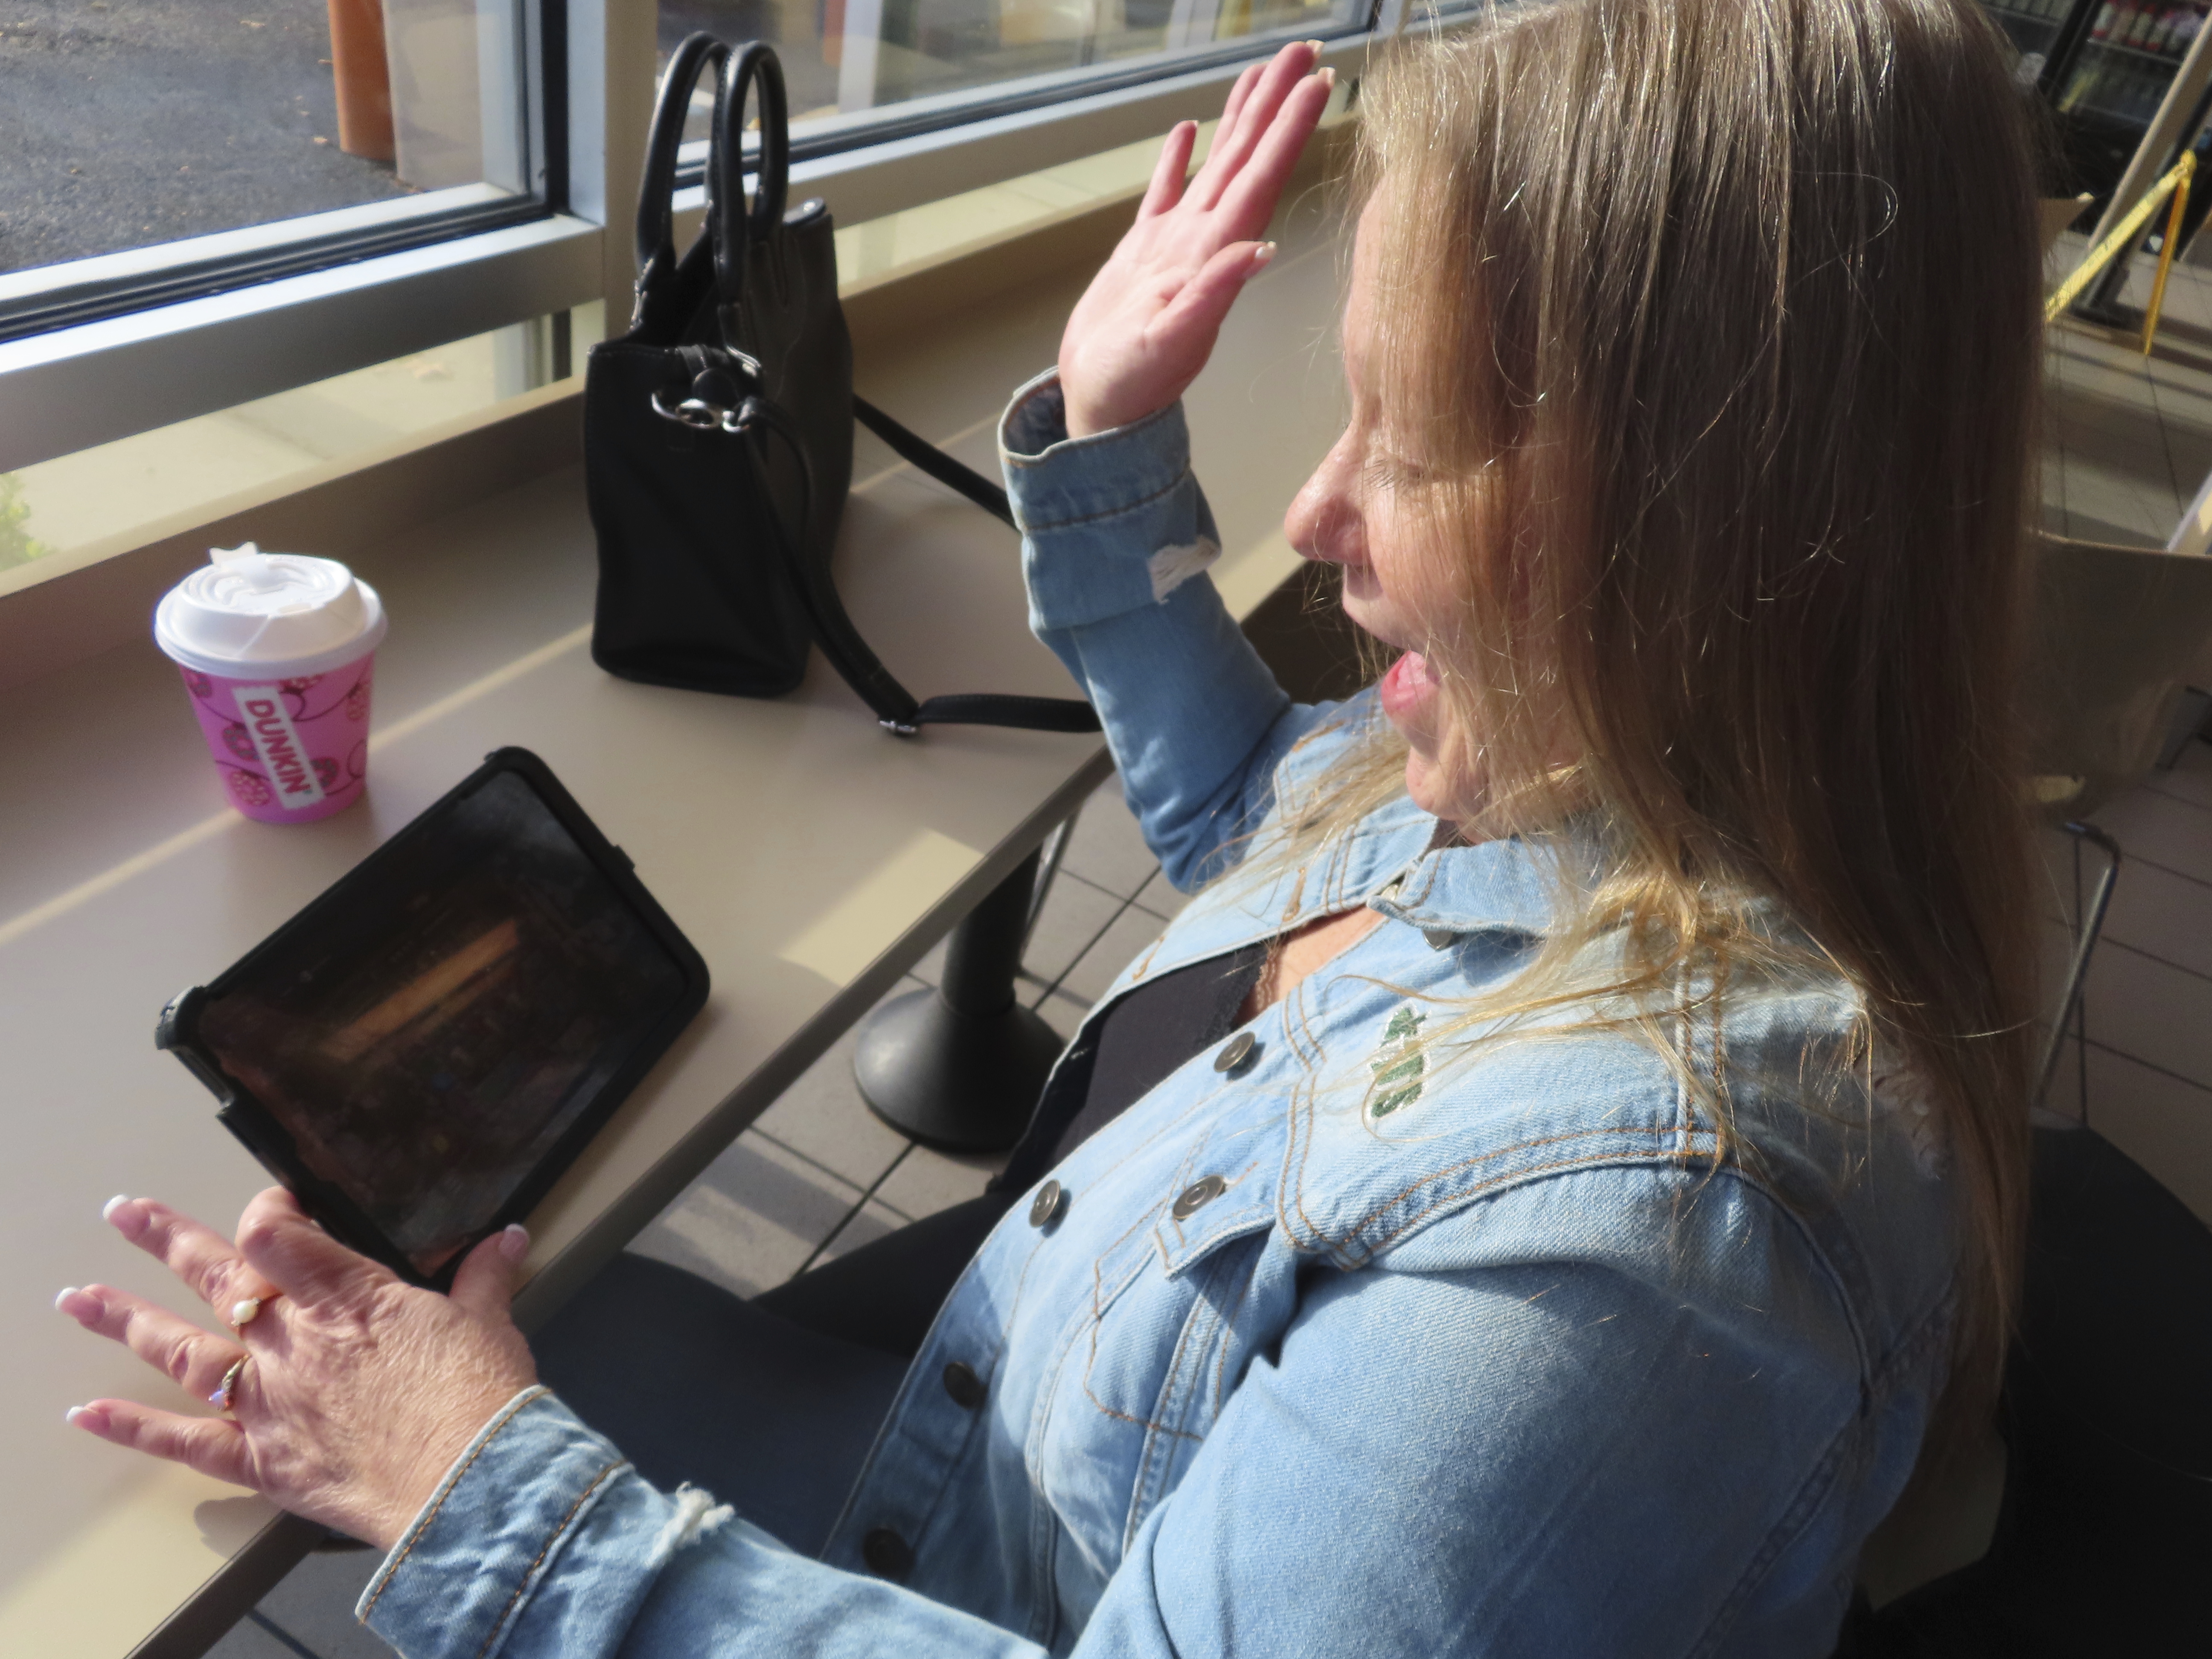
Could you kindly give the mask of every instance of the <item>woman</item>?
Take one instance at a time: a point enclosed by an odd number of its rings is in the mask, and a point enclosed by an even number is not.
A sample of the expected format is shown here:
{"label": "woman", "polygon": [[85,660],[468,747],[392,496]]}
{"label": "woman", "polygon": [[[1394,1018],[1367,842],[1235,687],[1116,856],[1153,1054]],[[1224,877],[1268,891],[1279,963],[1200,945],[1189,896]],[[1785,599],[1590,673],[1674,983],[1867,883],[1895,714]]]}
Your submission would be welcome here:
{"label": "woman", "polygon": [[[762,1528],[742,1490],[662,1492],[544,1389],[504,1310],[514,1241],[480,1246],[446,1299],[398,1285],[264,1194],[230,1244],[153,1203],[118,1202],[111,1218],[216,1304],[281,1291],[230,1343],[98,1286],[62,1304],[205,1395],[246,1351],[234,1424],[102,1401],[72,1414],[88,1430],[241,1482],[390,1551],[362,1615],[405,1654],[1826,1654],[1864,1536],[1898,1497],[1930,1432],[1987,1411],[2009,1310],[2024,1176],[2025,855],[2008,720],[2039,298],[2027,144],[1991,32],[1968,0],[1568,0],[1516,9],[1395,60],[1367,99],[1345,343],[1350,424],[1289,512],[1299,550],[1340,567],[1349,616],[1400,655],[1375,690],[1340,708],[1292,707],[1244,645],[1200,570],[1213,547],[1176,404],[1266,246],[1254,242],[1328,93],[1304,46],[1239,80],[1208,164],[1185,186],[1191,129],[1173,135],[1136,225],[1072,317],[1056,372],[1018,393],[1001,432],[1038,629],[1096,699],[1150,842],[1194,902],[1085,1023],[1008,1176],[1019,1196],[945,1300],[815,1560]],[[688,1412],[702,1438],[744,1403],[699,1391]]]}

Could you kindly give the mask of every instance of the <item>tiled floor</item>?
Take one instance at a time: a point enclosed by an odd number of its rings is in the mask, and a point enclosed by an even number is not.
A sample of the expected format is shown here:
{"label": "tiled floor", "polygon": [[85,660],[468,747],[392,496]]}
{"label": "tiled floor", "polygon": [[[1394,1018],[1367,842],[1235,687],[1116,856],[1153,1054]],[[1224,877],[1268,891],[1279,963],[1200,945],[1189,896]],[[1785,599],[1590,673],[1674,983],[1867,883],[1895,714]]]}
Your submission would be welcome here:
{"label": "tiled floor", "polygon": [[[2140,1163],[2203,1217],[2212,1221],[2212,744],[2191,742],[2173,770],[2159,774],[2095,816],[2121,845],[2124,859],[2101,943],[2093,961],[2084,1000],[2085,1045],[2063,1054],[2047,1103],[2073,1115],[2085,1109],[2090,1123]],[[2077,538],[2163,547],[2212,467],[2212,270],[2179,264],[2173,269],[2154,353],[2147,360],[2129,339],[2065,324],[2051,331],[2044,496],[2048,528]],[[2148,302],[2154,266],[2137,258],[2123,299],[2138,307]],[[2054,275],[2081,258],[2083,238],[2069,234],[2052,258]],[[2063,855],[2056,860],[2063,884],[2071,881]]]}
{"label": "tiled floor", "polygon": [[[875,1119],[861,1102],[852,1078],[853,1036],[848,1035],[787,1092],[640,1237],[634,1248],[749,1295],[890,1229],[979,1193],[996,1167],[994,1160],[951,1157],[913,1146]],[[1144,843],[1111,781],[1084,808],[1024,954],[1020,994],[1066,1036],[1121,968],[1156,936],[1180,903]],[[935,981],[942,945],[923,960],[895,995]]]}
{"label": "tiled floor", "polygon": [[2207,1221],[2212,1223],[2212,744],[2191,743],[2172,772],[2160,774],[2095,816],[2123,848],[2124,860],[2104,933],[2091,964],[2084,999],[2085,1044],[2063,1054],[2048,1104],[2071,1115],[2085,1112],[2089,1124],[2134,1158]]}
{"label": "tiled floor", "polygon": [[[853,1038],[849,1035],[787,1092],[645,1231],[631,1247],[749,1295],[911,1220],[978,1194],[995,1169],[994,1160],[948,1157],[912,1145],[875,1119],[860,1101],[851,1075]],[[1166,883],[1121,798],[1118,780],[1111,780],[1084,806],[1025,952],[1019,994],[1065,1036],[1123,965],[1154,939],[1183,901]],[[210,1659],[390,1659],[390,1650],[354,1621],[351,1610],[379,1559],[367,1550],[312,1556],[210,1651]],[[934,981],[943,947],[926,957],[896,994]]]}
{"label": "tiled floor", "polygon": [[[2083,1000],[2086,1042],[2064,1048],[2047,1106],[2087,1121],[2212,1221],[2212,744],[2195,742],[2172,771],[2159,775],[2098,816],[2124,849],[2124,865]],[[872,1117],[853,1086],[849,1036],[802,1079],[646,1231],[634,1247],[747,1294],[981,1189],[994,1165],[915,1148]],[[2212,463],[2212,271],[2176,270],[2158,353],[2148,362],[2124,345],[2071,328],[2054,331],[2051,353],[2051,449],[2045,465],[2046,523],[2060,534],[2141,544],[2162,545]],[[1084,809],[1025,956],[1022,994],[1063,1034],[1179,907],[1111,781]],[[217,1659],[381,1659],[390,1651],[352,1620],[351,1607],[377,1562],[367,1551],[312,1556],[212,1651]],[[2053,880],[2060,899],[2071,891],[2066,844],[2053,838]],[[933,981],[941,951],[925,959],[902,989]],[[2130,295],[2140,301],[2148,277],[2137,272]]]}

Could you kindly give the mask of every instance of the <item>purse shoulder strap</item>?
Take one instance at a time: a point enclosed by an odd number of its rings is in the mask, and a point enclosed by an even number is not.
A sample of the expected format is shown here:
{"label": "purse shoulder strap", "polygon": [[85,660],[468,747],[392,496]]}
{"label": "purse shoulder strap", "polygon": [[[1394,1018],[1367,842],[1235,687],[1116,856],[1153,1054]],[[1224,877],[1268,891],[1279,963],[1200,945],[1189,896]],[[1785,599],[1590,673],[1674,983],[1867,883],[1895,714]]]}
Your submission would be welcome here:
{"label": "purse shoulder strap", "polygon": [[[896,736],[914,736],[925,725],[972,724],[1040,731],[1086,732],[1102,729],[1095,708],[1081,700],[990,694],[956,694],[917,701],[889,672],[861,636],[842,603],[826,562],[809,561],[800,550],[807,543],[803,522],[796,537],[785,533],[761,473],[758,452],[750,447],[769,533],[809,612],[817,639],[827,659],[877,715],[879,724]],[[786,412],[763,395],[746,397],[733,423],[739,432],[771,434],[784,444],[800,471],[802,514],[811,495],[810,468],[803,442]],[[984,490],[988,481],[884,416],[911,444]]]}
{"label": "purse shoulder strap", "polygon": [[1018,529],[1005,489],[941,451],[867,401],[855,395],[853,401],[856,418],[882,439],[901,459],[960,494],[1010,526]]}

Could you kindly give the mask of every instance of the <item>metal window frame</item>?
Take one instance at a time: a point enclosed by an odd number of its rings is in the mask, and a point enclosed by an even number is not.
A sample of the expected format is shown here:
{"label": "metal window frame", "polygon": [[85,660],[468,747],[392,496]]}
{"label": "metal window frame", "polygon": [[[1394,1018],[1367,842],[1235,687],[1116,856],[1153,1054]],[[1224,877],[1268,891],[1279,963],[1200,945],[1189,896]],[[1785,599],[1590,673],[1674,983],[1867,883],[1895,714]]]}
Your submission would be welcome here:
{"label": "metal window frame", "polygon": [[25,337],[450,240],[545,218],[563,208],[567,179],[565,0],[509,0],[514,7],[515,112],[520,123],[520,157],[514,176],[500,181],[301,216],[0,276],[0,342]]}
{"label": "metal window frame", "polygon": [[[540,109],[566,116],[543,199],[516,221],[455,236],[374,207],[316,217],[306,225],[327,261],[343,238],[423,238],[299,270],[276,268],[296,247],[301,221],[172,246],[167,265],[154,252],[95,261],[117,284],[210,282],[219,259],[269,262],[257,278],[0,340],[0,472],[30,465],[598,299],[626,317],[631,278],[629,232],[652,91],[655,5],[642,0],[542,0],[566,64],[540,90]],[[1079,76],[972,100],[967,119],[948,107],[908,112],[882,134],[794,160],[793,191],[826,198],[838,219],[850,224],[1021,175],[1156,134],[1182,118],[1209,116],[1252,53],[1210,53],[1195,67],[1181,59],[1102,88]],[[1457,21],[1454,10],[1410,12],[1412,0],[1377,0],[1370,27],[1327,40],[1322,61],[1355,74],[1378,40]]]}
{"label": "metal window frame", "polygon": [[[791,150],[794,163],[875,148],[939,131],[964,128],[1000,118],[1190,76],[1226,70],[1231,77],[1249,63],[1295,39],[1317,37],[1291,26],[1202,46],[1063,69],[935,94],[810,122],[793,131]],[[698,140],[683,146],[678,178],[680,188],[700,183],[707,144]],[[1365,39],[1376,31],[1370,21],[1317,30],[1322,43]]]}
{"label": "metal window frame", "polygon": [[[1046,102],[1024,102],[955,125],[933,123],[871,143],[807,155],[796,152],[790,174],[793,196],[823,198],[839,222],[855,223],[1085,157],[1161,133],[1182,118],[1208,118],[1219,112],[1222,99],[1252,55],[1216,58],[1210,54],[1203,64],[1095,92]],[[1321,60],[1344,73],[1358,72],[1373,46],[1393,30],[1379,26],[1325,41]],[[1386,9],[1401,9],[1404,0],[1385,0]]]}

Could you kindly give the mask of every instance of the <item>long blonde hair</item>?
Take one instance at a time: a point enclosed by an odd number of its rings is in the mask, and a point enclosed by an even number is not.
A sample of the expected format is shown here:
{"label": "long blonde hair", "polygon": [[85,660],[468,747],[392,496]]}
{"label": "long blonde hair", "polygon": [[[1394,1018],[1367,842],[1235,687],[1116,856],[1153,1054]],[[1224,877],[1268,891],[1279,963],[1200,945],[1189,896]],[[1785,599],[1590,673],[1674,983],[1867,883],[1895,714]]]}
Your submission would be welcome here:
{"label": "long blonde hair", "polygon": [[[1996,1386],[2022,1246],[2035,940],[2013,710],[2039,374],[2039,261],[2029,125],[1989,23],[1972,0],[1560,0],[1496,10],[1471,28],[1397,51],[1370,81],[1352,182],[1375,237],[1374,348],[1388,424],[1424,463],[1426,541],[1460,602],[1428,653],[1492,801],[1491,827],[1595,826],[1603,868],[1573,895],[1574,917],[1509,988],[1470,1010],[1469,1019],[1622,999],[1647,1008],[1698,985],[1702,1014],[1790,954],[1757,912],[1778,903],[1820,961],[1856,988],[1869,1036],[1901,1046],[1938,1103],[1964,1210],[1950,1420],[1983,1410]],[[1364,756],[1305,803],[1269,862],[1311,857],[1396,788],[1404,750],[1377,722]],[[1596,988],[1561,977],[1601,938],[1626,976]],[[1726,1145],[1725,1089],[1712,1098]]]}

